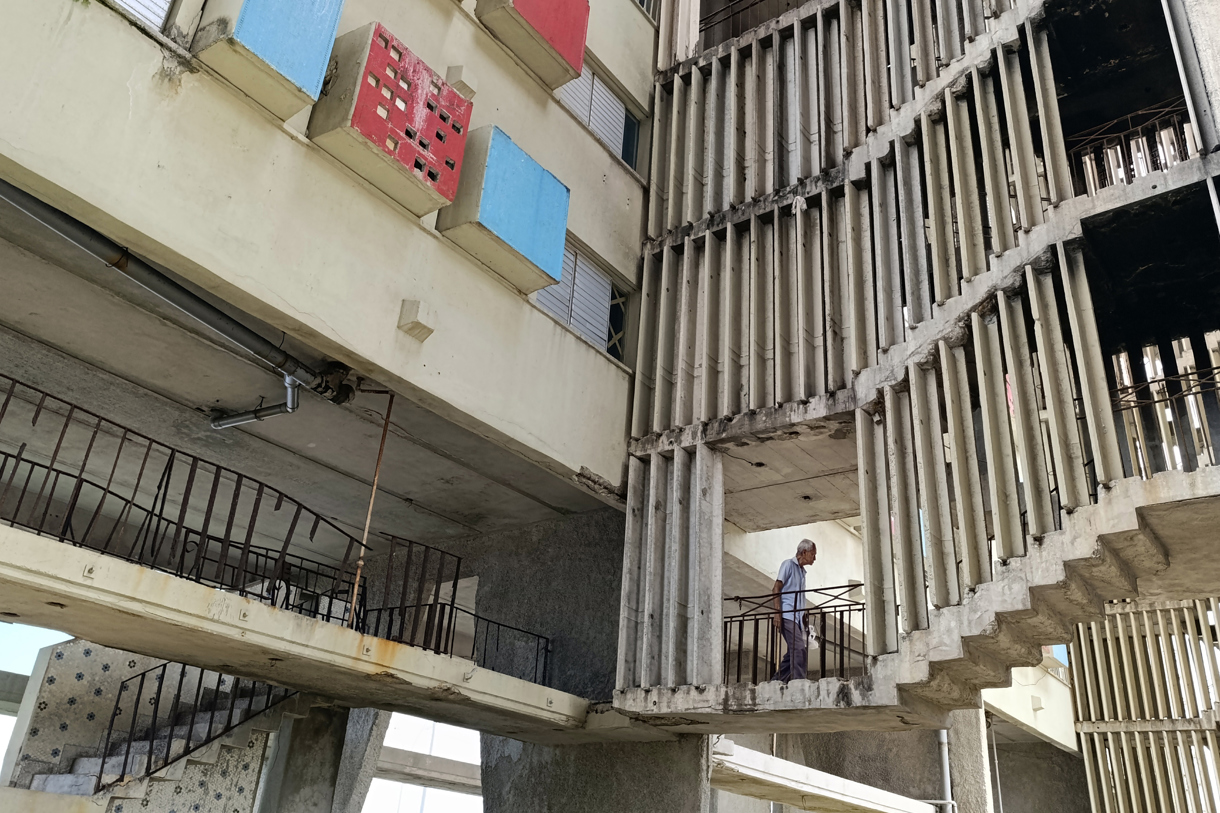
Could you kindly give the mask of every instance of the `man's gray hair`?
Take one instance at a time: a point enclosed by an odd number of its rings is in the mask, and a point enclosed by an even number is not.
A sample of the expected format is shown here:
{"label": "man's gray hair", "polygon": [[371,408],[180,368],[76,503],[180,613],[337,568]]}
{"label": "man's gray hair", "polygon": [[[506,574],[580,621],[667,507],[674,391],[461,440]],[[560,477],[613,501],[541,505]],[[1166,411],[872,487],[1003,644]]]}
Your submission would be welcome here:
{"label": "man's gray hair", "polygon": [[797,551],[797,555],[816,549],[816,545],[812,540],[805,538],[798,544]]}

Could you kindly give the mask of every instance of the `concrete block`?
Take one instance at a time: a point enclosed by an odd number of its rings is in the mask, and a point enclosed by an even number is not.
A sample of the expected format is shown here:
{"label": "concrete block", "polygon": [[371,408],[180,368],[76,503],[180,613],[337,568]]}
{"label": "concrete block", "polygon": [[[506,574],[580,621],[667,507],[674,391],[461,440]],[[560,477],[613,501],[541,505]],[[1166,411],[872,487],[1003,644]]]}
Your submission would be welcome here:
{"label": "concrete block", "polygon": [[446,72],[446,82],[467,99],[472,100],[477,92],[477,82],[473,73],[464,65],[449,66]]}
{"label": "concrete block", "polygon": [[465,172],[453,204],[439,212],[436,228],[525,294],[558,282],[561,276],[570,192],[568,188],[536,162],[497,127],[490,125],[471,132],[468,140]]}
{"label": "concrete block", "polygon": [[206,4],[192,47],[193,52],[205,63],[282,120],[286,120],[317,100],[322,87],[344,0],[211,0]]}
{"label": "concrete block", "polygon": [[581,75],[589,16],[589,0],[477,0],[476,17],[521,59],[550,88],[555,89]]}
{"label": "concrete block", "polygon": [[451,202],[457,192],[472,105],[378,22],[344,34],[336,43],[332,60],[333,78],[313,111],[308,132],[313,141],[417,216],[428,214]]}
{"label": "concrete block", "polygon": [[418,300],[404,300],[402,303],[398,327],[403,332],[420,342],[425,341],[434,331],[435,320],[431,307],[425,302]]}

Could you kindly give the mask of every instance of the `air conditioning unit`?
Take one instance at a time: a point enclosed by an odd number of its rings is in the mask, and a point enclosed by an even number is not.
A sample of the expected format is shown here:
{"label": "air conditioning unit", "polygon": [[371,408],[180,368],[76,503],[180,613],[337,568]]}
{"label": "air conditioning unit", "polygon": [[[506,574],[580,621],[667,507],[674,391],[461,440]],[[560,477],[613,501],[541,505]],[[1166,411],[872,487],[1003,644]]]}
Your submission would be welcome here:
{"label": "air conditioning unit", "polygon": [[477,18],[552,90],[581,76],[589,16],[589,0],[478,0],[475,12]]}

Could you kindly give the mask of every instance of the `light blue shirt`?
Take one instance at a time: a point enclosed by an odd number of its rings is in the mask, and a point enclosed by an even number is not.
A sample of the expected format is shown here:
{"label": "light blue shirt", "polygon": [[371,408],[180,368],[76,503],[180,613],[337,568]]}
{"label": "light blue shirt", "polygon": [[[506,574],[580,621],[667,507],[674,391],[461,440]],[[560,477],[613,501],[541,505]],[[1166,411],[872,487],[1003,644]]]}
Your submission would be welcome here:
{"label": "light blue shirt", "polygon": [[784,595],[780,597],[784,620],[793,620],[803,626],[806,603],[803,593],[806,588],[806,576],[805,569],[793,558],[782,562],[776,581],[781,582],[781,593],[791,593],[798,591],[803,594]]}

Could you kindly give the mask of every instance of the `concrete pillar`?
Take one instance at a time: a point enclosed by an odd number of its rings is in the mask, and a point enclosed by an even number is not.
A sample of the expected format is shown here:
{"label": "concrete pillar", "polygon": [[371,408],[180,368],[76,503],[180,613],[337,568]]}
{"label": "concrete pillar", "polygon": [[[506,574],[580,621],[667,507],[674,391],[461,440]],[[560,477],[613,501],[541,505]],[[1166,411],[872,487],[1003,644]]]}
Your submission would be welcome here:
{"label": "concrete pillar", "polygon": [[336,781],[332,813],[361,813],[377,764],[388,727],[392,717],[391,713],[374,709],[351,709],[348,716],[345,738]]}
{"label": "concrete pillar", "polygon": [[314,707],[307,716],[282,727],[268,756],[269,764],[264,776],[257,813],[332,813],[336,800],[336,787],[343,755],[348,723],[348,710]]}
{"label": "concrete pillar", "polygon": [[964,709],[950,712],[949,747],[950,769],[953,799],[957,804],[957,813],[993,813],[993,806],[989,755],[984,712],[980,709]]}
{"label": "concrete pillar", "polygon": [[639,744],[633,743],[556,747],[530,744],[484,734],[482,738],[482,784],[484,813],[658,813],[711,813],[715,809],[710,781],[710,739],[703,736],[683,736],[675,742]]}

